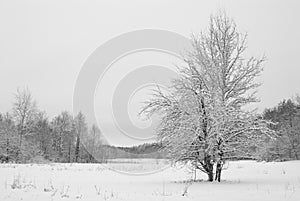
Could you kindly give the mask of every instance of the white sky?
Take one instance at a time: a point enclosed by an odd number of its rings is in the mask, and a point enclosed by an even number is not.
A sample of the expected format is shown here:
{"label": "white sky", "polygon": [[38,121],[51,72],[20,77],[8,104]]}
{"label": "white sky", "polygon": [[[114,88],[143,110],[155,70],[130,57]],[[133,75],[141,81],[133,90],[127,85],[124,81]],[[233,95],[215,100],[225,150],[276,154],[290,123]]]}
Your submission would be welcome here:
{"label": "white sky", "polygon": [[[111,0],[101,1],[71,0],[67,1],[59,0],[42,1],[38,0],[0,0],[0,112],[10,111],[13,99],[13,94],[17,87],[29,87],[38,103],[39,107],[47,112],[51,117],[65,110],[72,111],[72,98],[75,81],[82,65],[88,56],[101,44],[117,35],[134,30],[148,28],[161,29],[173,31],[188,37],[193,32],[198,32],[204,29],[208,24],[210,14],[215,13],[221,9],[225,9],[228,15],[234,18],[240,31],[247,31],[249,35],[248,54],[256,56],[265,54],[268,60],[265,64],[265,70],[260,78],[263,82],[258,94],[261,101],[257,106],[261,110],[267,107],[273,107],[282,99],[291,97],[300,91],[300,63],[299,59],[300,35],[299,21],[300,17],[300,2],[296,0],[279,1],[271,0],[267,1],[259,0],[212,1],[188,0],[181,1],[167,0]],[[115,144],[128,144],[137,142],[116,136],[109,140]],[[107,111],[96,111],[100,117],[103,112],[105,117]],[[123,65],[132,64],[124,61]],[[138,61],[133,65],[139,65]],[[111,120],[107,120],[108,125]]]}

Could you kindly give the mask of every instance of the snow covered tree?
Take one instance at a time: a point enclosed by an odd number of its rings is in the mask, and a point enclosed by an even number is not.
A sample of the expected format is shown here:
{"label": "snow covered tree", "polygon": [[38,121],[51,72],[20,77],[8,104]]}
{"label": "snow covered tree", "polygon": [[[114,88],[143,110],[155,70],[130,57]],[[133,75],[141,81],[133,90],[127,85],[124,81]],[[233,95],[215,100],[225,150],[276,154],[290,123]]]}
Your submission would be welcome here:
{"label": "snow covered tree", "polygon": [[267,119],[271,120],[277,124],[273,126],[277,133],[278,137],[276,140],[268,141],[266,143],[266,149],[261,153],[263,158],[266,160],[290,160],[294,159],[298,160],[300,155],[300,103],[297,96],[295,101],[290,99],[280,102],[277,107],[265,110],[263,116]]}
{"label": "snow covered tree", "polygon": [[235,107],[239,107],[258,101],[255,95],[256,89],[261,84],[255,82],[255,78],[261,73],[264,57],[260,58],[251,57],[247,59],[244,55],[247,48],[247,34],[238,33],[235,22],[223,13],[211,17],[210,26],[207,32],[203,32],[198,35],[194,34],[192,37],[192,42],[193,50],[186,55],[185,62],[190,66],[187,72],[189,76],[193,76],[199,72],[199,78],[202,82],[205,89],[211,92],[214,96],[213,98],[223,103],[227,106]]}
{"label": "snow covered tree", "polygon": [[55,152],[56,152],[55,156],[56,160],[62,161],[66,161],[71,162],[71,154],[74,146],[75,140],[75,128],[72,116],[67,112],[62,112],[61,114],[54,118],[54,119],[51,124],[52,130],[52,146]]}
{"label": "snow covered tree", "polygon": [[87,129],[87,124],[84,116],[80,111],[75,118],[75,129],[76,135],[75,152],[75,162],[79,162],[80,152],[81,138],[85,133],[86,135]]}
{"label": "snow covered tree", "polygon": [[9,113],[7,113],[3,115],[0,114],[0,157],[1,157],[0,161],[4,162],[15,161],[17,156],[18,150],[18,138],[13,120]]}
{"label": "snow covered tree", "polygon": [[37,109],[35,101],[34,101],[30,92],[28,89],[20,90],[18,89],[15,95],[15,101],[13,104],[13,116],[17,127],[17,131],[19,138],[19,148],[20,150],[18,156],[18,160],[21,161],[23,157],[22,156],[26,151],[27,147],[23,146],[24,137],[32,132],[34,125],[35,118],[37,113]]}
{"label": "snow covered tree", "polygon": [[46,115],[44,112],[39,112],[37,115],[37,117],[34,125],[33,134],[33,139],[37,144],[41,152],[41,155],[47,159],[49,159],[49,158],[51,154],[51,150],[52,146],[51,141],[51,129],[50,124]]}
{"label": "snow covered tree", "polygon": [[222,166],[225,160],[233,157],[238,158],[249,158],[253,155],[251,152],[260,142],[264,140],[264,136],[273,137],[273,131],[267,126],[269,122],[266,121],[252,112],[245,112],[242,107],[257,100],[255,96],[255,90],[259,85],[254,81],[262,69],[261,64],[264,59],[257,59],[253,57],[249,59],[244,58],[243,54],[246,49],[246,36],[237,32],[235,23],[224,14],[211,17],[211,22],[208,31],[192,37],[193,50],[184,57],[184,62],[187,64],[181,68],[179,77],[174,80],[169,92],[164,93],[158,88],[154,93],[153,98],[148,101],[141,112],[149,116],[158,113],[161,115],[161,122],[157,131],[158,140],[162,142],[171,159],[176,162],[178,161],[192,164],[196,168],[206,173],[209,181],[213,181],[213,176],[214,164],[216,164],[216,180],[220,181]]}
{"label": "snow covered tree", "polygon": [[89,130],[88,134],[83,136],[82,141],[83,139],[83,145],[84,143],[85,147],[89,153],[88,156],[88,161],[91,162],[99,161],[99,162],[103,161],[104,158],[103,147],[102,145],[104,144],[100,129],[95,125],[93,124],[91,128]]}

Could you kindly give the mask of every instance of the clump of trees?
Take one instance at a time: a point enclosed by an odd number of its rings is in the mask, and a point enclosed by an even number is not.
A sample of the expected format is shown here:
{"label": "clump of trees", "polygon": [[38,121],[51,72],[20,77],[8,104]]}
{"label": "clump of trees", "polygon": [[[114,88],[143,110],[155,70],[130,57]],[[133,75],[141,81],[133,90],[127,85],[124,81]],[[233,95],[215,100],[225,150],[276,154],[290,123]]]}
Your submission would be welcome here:
{"label": "clump of trees", "polygon": [[290,99],[281,101],[276,107],[270,109],[266,109],[263,114],[263,117],[272,121],[275,123],[271,128],[275,130],[277,134],[277,138],[272,140],[266,140],[266,144],[260,153],[261,158],[268,161],[272,161],[277,160],[275,161],[294,160],[299,160],[300,154],[300,98],[298,95],[294,100]]}
{"label": "clump of trees", "polygon": [[232,159],[256,158],[257,149],[268,139],[275,137],[273,130],[268,125],[273,124],[253,112],[244,110],[244,106],[258,101],[255,95],[255,91],[259,85],[254,79],[261,73],[264,58],[245,57],[247,34],[238,33],[235,22],[222,13],[211,17],[210,25],[207,31],[193,36],[191,41],[194,48],[183,57],[185,65],[180,67],[179,77],[175,79],[169,91],[163,92],[159,87],[154,91],[153,96],[145,105],[141,113],[149,117],[155,114],[161,115],[161,121],[157,131],[158,140],[161,141],[172,161],[190,164],[208,175],[208,181],[216,180],[220,181],[222,168],[225,160]]}
{"label": "clump of trees", "polygon": [[[45,113],[39,110],[29,90],[25,89],[26,90],[17,90],[15,96],[15,100],[13,104],[12,113],[0,114],[0,161],[5,162],[16,162],[20,163],[29,162],[42,162],[44,159],[49,161],[60,162],[96,162],[96,159],[86,150],[100,150],[103,143],[98,136],[101,135],[100,130],[94,125],[89,129],[84,116],[80,111],[74,118],[70,113],[65,111],[55,117],[51,120],[47,117]],[[82,145],[81,140],[85,142],[86,146]],[[98,160],[103,158],[98,154],[99,158]],[[99,138],[92,138],[96,136]]]}
{"label": "clump of trees", "polygon": [[85,119],[84,113],[79,112],[75,117],[65,110],[51,119],[47,117],[46,113],[39,110],[36,103],[28,89],[22,90],[17,89],[11,113],[0,114],[0,162],[13,162],[17,163],[38,162],[47,162],[47,161],[68,163],[75,162],[99,163],[108,162],[108,159],[121,158],[162,158],[166,155],[161,151],[161,145],[157,143],[144,144],[130,147],[116,147],[107,144],[99,128],[95,125],[89,126]]}

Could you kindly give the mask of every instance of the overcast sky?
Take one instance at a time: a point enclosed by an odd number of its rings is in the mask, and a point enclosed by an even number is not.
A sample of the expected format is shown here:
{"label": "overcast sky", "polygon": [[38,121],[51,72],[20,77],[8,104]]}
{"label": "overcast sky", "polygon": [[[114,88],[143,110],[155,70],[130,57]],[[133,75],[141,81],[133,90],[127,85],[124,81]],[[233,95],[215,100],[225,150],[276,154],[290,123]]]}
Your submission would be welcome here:
{"label": "overcast sky", "polygon": [[[89,55],[101,44],[117,35],[134,30],[149,28],[169,30],[189,37],[192,32],[198,32],[206,28],[209,22],[209,16],[219,10],[226,10],[227,14],[235,19],[240,31],[247,31],[249,35],[248,42],[248,54],[258,56],[265,54],[267,58],[264,71],[260,79],[263,83],[259,90],[258,96],[262,100],[257,106],[261,111],[265,108],[274,106],[283,99],[291,97],[300,91],[300,62],[299,57],[300,37],[300,3],[296,0],[279,1],[271,0],[267,1],[259,0],[237,1],[189,0],[180,1],[168,0],[110,0],[102,1],[72,0],[68,1],[58,0],[41,1],[37,0],[0,0],[0,112],[5,112],[11,109],[14,93],[18,87],[28,87],[37,101],[40,109],[47,111],[50,117],[54,116],[64,110],[72,111],[72,96],[76,79],[82,65]],[[117,145],[136,143],[128,138],[114,136],[109,140]],[[130,69],[130,60],[122,63]],[[97,111],[100,115],[108,111]],[[132,67],[140,64],[135,63]]]}

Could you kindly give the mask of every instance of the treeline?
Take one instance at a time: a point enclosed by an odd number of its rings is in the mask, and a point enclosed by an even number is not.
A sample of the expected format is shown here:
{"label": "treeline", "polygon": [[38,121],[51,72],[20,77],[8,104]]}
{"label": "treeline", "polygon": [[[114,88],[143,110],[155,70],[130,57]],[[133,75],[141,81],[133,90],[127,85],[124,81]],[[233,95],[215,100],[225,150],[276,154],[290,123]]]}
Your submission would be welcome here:
{"label": "treeline", "polygon": [[[4,162],[16,162],[20,163],[29,162],[41,162],[45,160],[57,162],[92,162],[94,159],[87,149],[94,150],[99,149],[101,144],[101,139],[95,137],[100,135],[100,131],[94,124],[90,129],[87,125],[84,115],[80,112],[74,118],[69,112],[63,112],[50,120],[47,116],[45,112],[40,111],[37,107],[36,103],[28,89],[24,90],[18,90],[15,95],[15,98],[11,112],[4,114],[0,114],[0,160]],[[82,143],[86,144],[88,147],[82,146]]]}
{"label": "treeline", "polygon": [[300,154],[300,98],[298,95],[295,99],[291,99],[285,100],[281,102],[275,107],[270,109],[266,109],[263,114],[263,118],[273,121],[275,124],[270,126],[276,131],[277,137],[272,140],[266,141],[266,145],[263,151],[260,153],[262,158],[265,160],[270,161],[299,160]]}
{"label": "treeline", "polygon": [[121,154],[118,158],[160,158],[166,158],[166,154],[164,153],[162,144],[160,143],[145,143],[140,145],[129,147],[112,147],[118,152],[122,153]]}
{"label": "treeline", "polygon": [[152,158],[159,159],[166,158],[166,155],[162,149],[162,145],[154,142],[155,143],[147,143],[135,146],[129,147],[119,147],[108,145],[103,145],[102,148],[105,154],[105,159],[101,162],[107,162],[107,159],[132,158]]}
{"label": "treeline", "polygon": [[[18,90],[16,94],[11,112],[3,114],[0,113],[0,162],[14,162],[18,163],[35,162],[64,162],[68,163],[73,162],[101,163],[106,162],[110,159],[121,158],[165,158],[166,154],[162,151],[164,146],[160,143],[148,143],[136,146],[128,147],[117,147],[106,144],[99,128],[95,125],[89,126],[86,121],[84,115],[80,112],[75,116],[65,111],[50,119],[45,112],[40,111],[28,90]],[[272,139],[267,139],[264,146],[257,151],[258,158],[269,161],[299,160],[300,154],[300,98],[298,95],[294,100],[290,99],[282,101],[275,107],[264,111],[262,115],[264,119],[271,120],[274,124],[270,125],[276,132],[277,137]]]}
{"label": "treeline", "polygon": [[138,158],[142,157],[159,158],[163,156],[159,151],[159,147],[157,143],[147,144],[131,147],[115,147],[106,144],[99,128],[95,125],[89,126],[86,121],[85,116],[80,112],[75,116],[65,111],[51,119],[47,117],[46,113],[39,110],[29,90],[17,90],[11,112],[4,114],[0,114],[0,162],[13,162],[17,163],[36,162],[44,162],[48,161],[55,162],[86,162],[91,163],[98,162],[100,163],[105,162],[109,159],[120,158]]}

